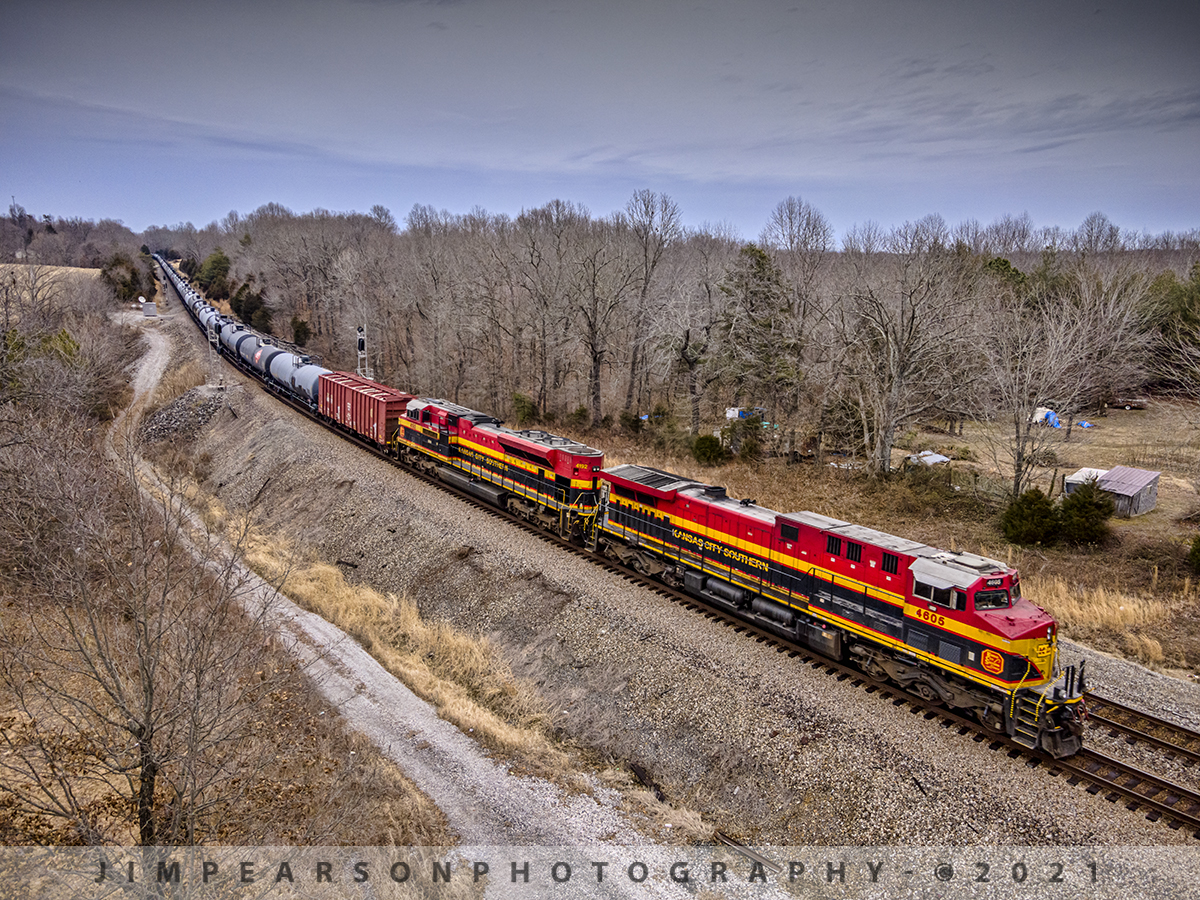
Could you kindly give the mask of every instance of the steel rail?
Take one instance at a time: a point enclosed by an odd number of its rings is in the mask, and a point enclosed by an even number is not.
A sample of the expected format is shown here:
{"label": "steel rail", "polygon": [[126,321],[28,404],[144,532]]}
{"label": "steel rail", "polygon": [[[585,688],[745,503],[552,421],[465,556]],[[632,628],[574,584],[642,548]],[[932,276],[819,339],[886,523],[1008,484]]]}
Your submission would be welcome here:
{"label": "steel rail", "polygon": [[1113,736],[1124,735],[1129,744],[1146,744],[1177,758],[1183,765],[1193,765],[1200,762],[1200,733],[1141,710],[1089,692],[1085,696],[1089,722],[1098,730],[1108,730]]}

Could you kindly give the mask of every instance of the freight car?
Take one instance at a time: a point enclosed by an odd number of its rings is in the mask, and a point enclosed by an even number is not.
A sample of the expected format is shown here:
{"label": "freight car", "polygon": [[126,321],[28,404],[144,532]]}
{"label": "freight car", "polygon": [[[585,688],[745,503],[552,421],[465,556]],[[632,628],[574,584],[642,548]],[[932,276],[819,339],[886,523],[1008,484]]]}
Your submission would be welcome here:
{"label": "freight car", "polygon": [[496,417],[443,400],[419,398],[354,374],[327,370],[220,315],[163,259],[156,256],[189,312],[224,356],[271,388],[307,405],[318,417],[367,440],[383,452],[565,537],[583,540],[592,548],[714,605],[735,611],[832,658],[851,660],[871,676],[892,681],[925,698],[973,713],[986,728],[1005,733],[1018,743],[1062,758],[1080,749],[1084,715],[1084,672],[1058,666],[1056,622],[1021,595],[1018,573],[999,561],[967,553],[951,552],[811,512],[781,513],[728,497],[724,489],[644,466],[624,465],[604,470],[602,451],[543,431],[507,429]]}
{"label": "freight car", "polygon": [[732,609],[836,659],[850,659],[871,676],[900,684],[926,699],[971,712],[985,725],[1028,747],[1039,747],[1057,757],[1071,755],[1081,747],[1083,676],[1058,669],[1056,622],[1043,610],[1021,596],[1018,573],[999,561],[968,553],[951,552],[811,512],[781,513],[728,497],[724,489],[643,466],[625,465],[603,471],[604,496],[593,540],[597,550],[718,606]]}

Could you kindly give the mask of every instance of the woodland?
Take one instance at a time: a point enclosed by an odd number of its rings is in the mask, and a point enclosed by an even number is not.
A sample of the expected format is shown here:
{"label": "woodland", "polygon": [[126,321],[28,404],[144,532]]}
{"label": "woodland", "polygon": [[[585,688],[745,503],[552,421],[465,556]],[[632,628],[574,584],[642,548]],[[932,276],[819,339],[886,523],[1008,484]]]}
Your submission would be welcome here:
{"label": "woodland", "polygon": [[207,295],[259,329],[299,346],[329,368],[354,368],[357,328],[364,327],[374,377],[400,388],[496,413],[518,427],[535,423],[579,432],[608,426],[632,431],[669,419],[685,443],[724,425],[728,407],[749,410],[755,431],[724,436],[724,445],[747,454],[786,454],[793,458],[846,454],[872,474],[888,474],[898,439],[919,422],[984,420],[1004,424],[1004,442],[996,451],[1012,497],[1022,494],[1038,461],[1037,408],[1051,406],[1066,423],[1119,397],[1152,390],[1190,393],[1200,322],[1200,231],[1154,234],[1126,232],[1098,211],[1073,230],[1036,226],[1027,214],[949,225],[937,214],[886,229],[868,221],[839,238],[822,212],[796,196],[780,201],[752,242],[724,226],[686,227],[679,206],[667,195],[642,189],[616,213],[598,218],[578,204],[557,200],[511,217],[476,209],[461,215],[415,205],[401,224],[381,205],[366,213],[294,212],[274,203],[197,228],[189,223],[133,234],[119,224],[37,219],[15,205],[0,231],[0,249],[51,265],[101,265],[108,283],[124,298],[151,281],[145,251],[163,251],[194,278]]}

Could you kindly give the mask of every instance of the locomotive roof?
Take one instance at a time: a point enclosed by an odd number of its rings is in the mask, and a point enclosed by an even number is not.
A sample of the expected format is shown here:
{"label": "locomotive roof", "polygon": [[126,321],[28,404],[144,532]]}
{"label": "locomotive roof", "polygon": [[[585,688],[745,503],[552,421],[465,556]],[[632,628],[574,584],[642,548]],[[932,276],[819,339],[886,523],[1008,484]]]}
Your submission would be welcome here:
{"label": "locomotive roof", "polygon": [[490,415],[441,399],[423,399],[412,401],[420,406],[432,404],[470,422],[475,427],[494,432],[499,436],[517,437],[548,449],[562,450],[577,456],[602,456],[603,452],[569,438],[556,435],[542,430],[532,429],[516,430],[504,426],[501,421]]}
{"label": "locomotive roof", "polygon": [[676,494],[703,500],[711,505],[774,525],[778,520],[801,524],[875,546],[891,552],[918,558],[912,565],[923,577],[967,587],[982,575],[1008,571],[1008,566],[1000,561],[971,553],[947,551],[916,541],[809,511],[782,513],[745,501],[728,497],[724,488],[709,485],[649,467],[627,464],[604,470],[604,474],[613,479],[632,483],[648,489],[648,493],[667,499]]}
{"label": "locomotive roof", "polygon": [[422,408],[428,405],[434,405],[460,418],[465,419],[475,425],[480,425],[492,423],[499,425],[499,420],[487,414],[461,406],[452,402],[440,399],[421,398],[410,401],[408,408]]}

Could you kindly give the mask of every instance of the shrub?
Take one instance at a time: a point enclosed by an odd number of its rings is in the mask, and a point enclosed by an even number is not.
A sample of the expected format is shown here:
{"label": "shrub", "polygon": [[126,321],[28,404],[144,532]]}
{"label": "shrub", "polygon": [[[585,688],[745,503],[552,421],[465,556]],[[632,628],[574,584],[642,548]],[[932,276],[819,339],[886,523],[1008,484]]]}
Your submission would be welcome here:
{"label": "shrub", "polygon": [[1187,561],[1189,566],[1194,573],[1200,574],[1200,535],[1197,535],[1193,541],[1187,557]]}
{"label": "shrub", "polygon": [[304,347],[311,336],[311,328],[307,320],[303,320],[296,316],[293,316],[290,323],[293,334],[293,343],[298,347]]}
{"label": "shrub", "polygon": [[726,452],[718,439],[712,435],[701,435],[695,441],[692,448],[692,453],[697,462],[703,465],[710,466],[718,465],[725,461]]}
{"label": "shrub", "polygon": [[1063,499],[1059,511],[1059,534],[1066,542],[1080,546],[1101,544],[1108,536],[1111,531],[1107,521],[1113,514],[1115,507],[1112,499],[1100,489],[1093,479],[1081,485]]}
{"label": "shrub", "polygon": [[264,334],[273,334],[273,328],[271,314],[270,310],[264,306],[260,306],[254,313],[251,319],[251,326],[256,330]]}
{"label": "shrub", "polygon": [[644,423],[640,416],[629,410],[622,410],[619,414],[619,419],[620,425],[623,431],[627,431],[632,434],[640,434],[643,428]]}
{"label": "shrub", "polygon": [[1009,505],[1002,515],[1001,525],[1004,536],[1012,542],[1027,545],[1040,543],[1047,544],[1053,543],[1058,531],[1057,511],[1051,501],[1040,489],[1034,488],[1024,492]]}
{"label": "shrub", "polygon": [[513,408],[513,416],[517,425],[522,428],[537,420],[537,406],[532,398],[519,392],[515,392],[512,396]]}
{"label": "shrub", "polygon": [[[101,270],[101,279],[111,289],[118,300],[122,302],[130,302],[147,290],[143,286],[143,278],[138,265],[125,254],[117,253],[106,262]],[[146,279],[151,295],[154,287],[152,279]]]}
{"label": "shrub", "polygon": [[573,428],[583,428],[587,426],[590,421],[590,411],[586,405],[580,405],[566,417],[566,423]]}
{"label": "shrub", "polygon": [[196,283],[209,298],[217,300],[228,299],[231,293],[228,277],[231,266],[231,260],[218,248],[204,260],[196,277]]}

